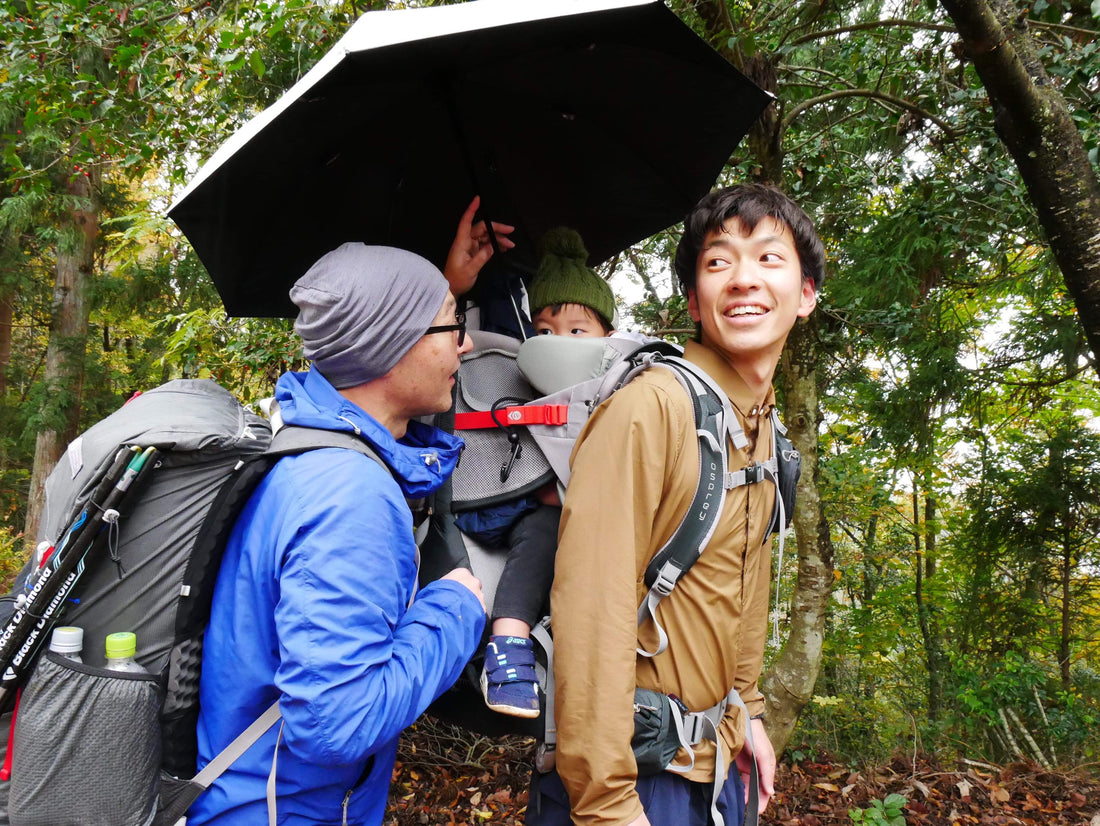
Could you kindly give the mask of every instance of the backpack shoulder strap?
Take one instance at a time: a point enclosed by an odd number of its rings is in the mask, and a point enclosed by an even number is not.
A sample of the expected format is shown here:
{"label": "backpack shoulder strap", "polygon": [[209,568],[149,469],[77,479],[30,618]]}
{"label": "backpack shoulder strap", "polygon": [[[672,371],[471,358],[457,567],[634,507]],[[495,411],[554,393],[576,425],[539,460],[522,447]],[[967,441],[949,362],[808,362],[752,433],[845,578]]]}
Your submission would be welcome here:
{"label": "backpack shoulder strap", "polygon": [[801,455],[787,436],[787,428],[779,421],[778,411],[773,408],[771,417],[773,434],[774,455],[776,460],[775,479],[777,490],[777,501],[770,532],[781,532],[791,524],[796,496],[796,487],[801,474]]}
{"label": "backpack shoulder strap", "polygon": [[[196,547],[186,568],[182,586],[184,594],[211,594],[221,559],[221,554],[238,516],[260,481],[280,458],[326,447],[338,447],[354,450],[371,458],[389,471],[384,462],[366,442],[351,433],[296,426],[283,426],[277,432],[265,450],[239,462],[234,472],[220,489],[200,528],[196,541]],[[192,635],[201,632],[209,615],[209,601],[192,600],[180,606],[177,618],[177,634]]]}
{"label": "backpack shoulder strap", "polygon": [[281,458],[285,456],[295,455],[316,449],[333,447],[349,449],[360,453],[370,458],[390,472],[386,464],[372,447],[364,440],[357,435],[346,431],[336,431],[292,425],[284,425],[275,434],[265,455],[269,457]]}
{"label": "backpack shoulder strap", "polygon": [[699,447],[699,480],[691,503],[680,524],[666,544],[658,550],[647,567],[645,578],[649,591],[638,612],[638,625],[651,618],[658,632],[658,647],[651,652],[639,646],[637,651],[640,656],[653,657],[667,649],[667,634],[656,618],[656,608],[660,601],[670,593],[685,573],[690,569],[712,537],[724,504],[728,461],[726,445],[729,437],[739,446],[748,443],[728,400],[707,375],[679,357],[669,356],[652,360],[652,365],[671,370],[689,395],[692,404]]}
{"label": "backpack shoulder strap", "polygon": [[745,438],[727,400],[694,372],[686,369],[680,360],[660,359],[653,364],[673,371],[688,394],[692,405],[700,454],[699,481],[691,503],[672,537],[654,556],[647,568],[646,581],[650,586],[669,577],[661,572],[670,566],[677,581],[692,564],[713,534],[725,497],[725,476],[728,460],[725,444],[727,426],[735,428],[737,442],[745,443]]}
{"label": "backpack shoulder strap", "polygon": [[[682,521],[667,543],[655,553],[646,570],[645,577],[649,590],[638,611],[638,625],[652,619],[658,634],[658,645],[653,652],[638,646],[637,654],[653,658],[668,648],[667,634],[656,618],[657,604],[668,595],[696,561],[713,536],[728,490],[768,479],[777,482],[776,438],[773,438],[773,454],[765,463],[756,463],[732,473],[728,469],[728,442],[742,449],[748,442],[727,396],[704,371],[682,358],[664,357],[653,360],[652,365],[671,369],[691,398],[699,443],[700,461],[699,482],[693,499]],[[773,427],[779,422],[773,415]]]}

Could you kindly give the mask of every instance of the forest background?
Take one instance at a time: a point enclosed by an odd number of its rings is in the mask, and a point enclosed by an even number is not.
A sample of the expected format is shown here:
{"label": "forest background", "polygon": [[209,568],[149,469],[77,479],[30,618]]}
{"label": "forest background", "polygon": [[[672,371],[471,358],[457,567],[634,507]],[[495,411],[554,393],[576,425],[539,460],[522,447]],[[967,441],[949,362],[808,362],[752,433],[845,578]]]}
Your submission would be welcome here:
{"label": "forest background", "polygon": [[[786,420],[804,460],[791,554],[778,567],[778,639],[769,647],[765,683],[771,737],[795,761],[823,749],[858,764],[886,759],[900,749],[1097,771],[1100,748],[1100,402],[1095,354],[1100,342],[1100,0],[802,0],[757,4],[743,0],[667,0],[684,21],[777,99],[728,163],[718,183],[765,179],[785,189],[812,214],[826,243],[830,267],[817,312],[793,332],[777,381]],[[0,563],[14,573],[36,531],[43,478],[71,438],[138,391],[178,376],[215,378],[248,403],[268,394],[281,371],[301,364],[288,320],[227,318],[205,270],[165,213],[173,196],[230,133],[300,78],[362,13],[434,2],[166,0],[3,0],[0,11]],[[634,329],[681,339],[692,326],[668,269],[680,228],[673,226],[602,264]]]}

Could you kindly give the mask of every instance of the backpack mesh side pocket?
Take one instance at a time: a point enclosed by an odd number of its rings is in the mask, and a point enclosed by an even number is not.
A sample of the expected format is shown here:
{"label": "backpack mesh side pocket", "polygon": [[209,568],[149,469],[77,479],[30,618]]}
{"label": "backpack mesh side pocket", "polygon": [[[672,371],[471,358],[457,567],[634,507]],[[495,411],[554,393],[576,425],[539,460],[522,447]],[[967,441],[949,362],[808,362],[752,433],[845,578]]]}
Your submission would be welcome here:
{"label": "backpack mesh side pocket", "polygon": [[161,742],[158,715],[162,699],[155,678],[83,666],[49,652],[39,660],[23,693],[16,716],[9,808],[11,826],[145,826],[151,822],[157,808]]}

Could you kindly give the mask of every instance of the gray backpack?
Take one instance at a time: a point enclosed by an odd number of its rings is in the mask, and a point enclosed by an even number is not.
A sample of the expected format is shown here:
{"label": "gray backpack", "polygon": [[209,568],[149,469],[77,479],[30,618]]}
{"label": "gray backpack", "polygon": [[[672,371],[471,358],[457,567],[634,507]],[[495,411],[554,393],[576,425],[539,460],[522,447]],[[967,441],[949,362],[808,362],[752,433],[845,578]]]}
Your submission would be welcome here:
{"label": "gray backpack", "polygon": [[[3,811],[15,826],[140,826],[176,823],[216,775],[278,718],[277,704],[196,779],[198,694],[203,639],[221,555],[235,520],[258,482],[280,457],[322,447],[352,448],[381,462],[366,444],[351,434],[291,427],[281,429],[273,442],[268,421],[242,407],[234,396],[210,380],[176,380],[141,394],[76,438],[47,480],[41,551],[22,570],[0,616],[0,692],[8,710],[21,690],[13,726],[8,714],[0,724],[9,741],[10,783],[0,783]],[[135,660],[150,673],[137,675],[105,670],[104,636],[115,631],[133,631],[139,641]],[[83,665],[46,650],[53,625],[79,625],[84,631]]]}

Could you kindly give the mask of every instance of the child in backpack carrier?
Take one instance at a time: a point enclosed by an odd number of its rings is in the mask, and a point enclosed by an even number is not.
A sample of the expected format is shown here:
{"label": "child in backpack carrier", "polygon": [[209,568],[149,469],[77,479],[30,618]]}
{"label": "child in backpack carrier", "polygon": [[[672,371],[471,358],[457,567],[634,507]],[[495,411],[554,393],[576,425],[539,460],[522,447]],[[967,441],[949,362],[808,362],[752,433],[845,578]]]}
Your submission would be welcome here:
{"label": "child in backpack carrier", "polygon": [[[456,515],[457,527],[487,547],[508,548],[507,559],[496,589],[490,637],[480,681],[483,698],[490,709],[512,716],[534,718],[541,713],[531,628],[543,614],[554,573],[554,560],[561,509],[556,483],[550,483],[522,499]],[[560,228],[547,232],[540,243],[539,263],[528,292],[533,324],[538,334],[591,338],[606,337],[614,333],[615,301],[609,285],[586,265],[587,252],[579,235],[571,229]]]}

